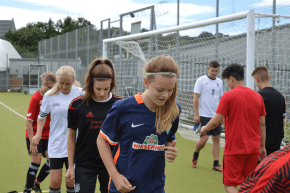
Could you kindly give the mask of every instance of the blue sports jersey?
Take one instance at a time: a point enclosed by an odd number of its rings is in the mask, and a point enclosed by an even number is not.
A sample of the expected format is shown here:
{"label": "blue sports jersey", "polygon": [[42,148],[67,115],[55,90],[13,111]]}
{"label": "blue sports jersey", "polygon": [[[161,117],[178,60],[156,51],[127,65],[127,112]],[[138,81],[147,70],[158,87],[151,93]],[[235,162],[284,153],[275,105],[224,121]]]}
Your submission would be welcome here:
{"label": "blue sports jersey", "polygon": [[[132,186],[136,186],[136,189],[132,193],[136,192],[141,193],[164,193],[165,175],[165,157],[164,148],[167,141],[175,141],[175,134],[178,128],[179,117],[173,122],[170,130],[165,131],[161,134],[157,134],[155,126],[156,113],[149,110],[142,101],[140,94],[138,94],[133,97],[123,100],[116,101],[109,112],[102,126],[100,133],[111,145],[115,145],[114,152],[114,160],[118,172],[128,179]],[[111,181],[109,191],[111,193],[118,193],[113,181]],[[179,104],[177,104],[180,111],[181,113],[181,108]]]}

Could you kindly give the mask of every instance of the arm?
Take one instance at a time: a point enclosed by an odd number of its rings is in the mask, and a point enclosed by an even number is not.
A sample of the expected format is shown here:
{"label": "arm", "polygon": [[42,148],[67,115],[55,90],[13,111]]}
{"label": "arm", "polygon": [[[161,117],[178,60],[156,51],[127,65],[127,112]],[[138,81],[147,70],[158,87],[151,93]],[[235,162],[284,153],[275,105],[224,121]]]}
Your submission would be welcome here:
{"label": "arm", "polygon": [[37,145],[38,145],[42,135],[42,131],[46,120],[46,118],[42,119],[37,119],[37,131],[36,135],[32,138],[32,144]]}
{"label": "arm", "polygon": [[165,149],[166,156],[166,160],[169,162],[174,162],[176,157],[177,157],[177,152],[179,151],[175,148],[176,144],[176,141],[170,142],[169,140],[166,144],[165,148],[166,150]]}
{"label": "arm", "polygon": [[27,132],[29,137],[29,140],[32,141],[33,135],[34,137],[33,130],[33,121],[29,120],[27,120],[26,123]]}
{"label": "arm", "polygon": [[202,135],[206,135],[206,132],[212,130],[218,126],[220,124],[224,117],[224,115],[217,113],[216,113],[212,119],[206,124],[208,125],[203,126],[201,129],[201,133]]}
{"label": "arm", "polygon": [[74,162],[75,148],[76,130],[69,128],[69,130],[67,142],[67,147],[68,159],[69,167],[65,176],[67,181],[69,182],[73,182],[74,180]]}
{"label": "arm", "polygon": [[266,129],[265,120],[265,116],[261,116],[260,119],[260,128],[261,138],[260,153],[259,160],[263,160],[266,156],[265,142],[266,140]]}
{"label": "arm", "polygon": [[33,144],[32,142],[33,136],[34,138],[33,129],[33,121],[29,120],[26,121],[27,132],[29,137],[30,145],[30,150],[29,150],[31,154],[37,154],[38,152],[37,145]]}
{"label": "arm", "polygon": [[97,143],[98,149],[104,164],[110,176],[114,182],[118,191],[121,192],[128,192],[133,191],[136,187],[137,186],[132,187],[132,186],[128,180],[122,175],[118,172],[114,163],[111,151],[107,141],[105,141],[107,140],[100,135],[99,134],[97,141]]}
{"label": "arm", "polygon": [[198,109],[199,107],[199,100],[200,94],[196,93],[194,93],[193,105],[194,107],[194,122],[198,124],[200,123],[200,118]]}

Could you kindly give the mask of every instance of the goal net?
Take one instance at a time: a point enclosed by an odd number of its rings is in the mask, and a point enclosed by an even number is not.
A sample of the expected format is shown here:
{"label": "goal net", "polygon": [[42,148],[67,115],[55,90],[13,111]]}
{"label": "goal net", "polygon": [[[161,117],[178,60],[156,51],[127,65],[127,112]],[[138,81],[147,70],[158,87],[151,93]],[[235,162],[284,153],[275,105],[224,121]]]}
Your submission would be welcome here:
{"label": "goal net", "polygon": [[[289,144],[290,138],[290,125],[289,121],[290,93],[290,20],[288,16],[269,15],[257,13],[252,10],[248,11],[178,26],[132,35],[104,40],[103,45],[103,57],[110,59],[113,63],[115,69],[117,81],[117,89],[116,93],[126,98],[140,92],[144,92],[144,87],[142,70],[147,62],[154,57],[165,54],[169,55],[178,63],[180,71],[180,76],[178,80],[178,92],[177,101],[182,107],[182,111],[179,131],[183,137],[192,140],[196,140],[200,137],[193,133],[192,129],[194,124],[193,93],[195,82],[201,76],[208,74],[207,69],[209,62],[214,60],[218,61],[221,67],[219,76],[221,79],[221,73],[225,67],[232,63],[237,63],[243,65],[245,69],[245,81],[247,86],[256,90],[251,74],[255,67],[262,65],[268,67],[271,77],[271,85],[283,94],[286,100],[287,111],[284,142]],[[224,92],[229,90],[224,80]]]}

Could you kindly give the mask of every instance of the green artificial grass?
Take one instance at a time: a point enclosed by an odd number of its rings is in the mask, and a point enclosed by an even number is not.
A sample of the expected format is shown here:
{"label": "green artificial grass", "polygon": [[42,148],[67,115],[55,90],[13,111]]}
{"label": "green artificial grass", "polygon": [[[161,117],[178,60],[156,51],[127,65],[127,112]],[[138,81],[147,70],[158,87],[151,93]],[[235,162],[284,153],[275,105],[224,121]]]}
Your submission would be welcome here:
{"label": "green artificial grass", "polygon": [[[225,192],[222,182],[222,173],[218,172],[212,170],[213,160],[211,149],[212,145],[208,143],[200,153],[199,159],[197,164],[197,168],[193,168],[190,163],[190,160],[195,147],[195,142],[184,139],[178,132],[176,135],[178,155],[174,163],[166,163],[166,181],[165,187],[166,193],[191,193],[189,192],[206,193],[211,192],[220,193]],[[0,121],[1,127],[0,143],[1,147],[0,152],[1,157],[0,162],[0,184],[1,192],[9,192],[15,190],[21,192],[23,191],[26,181],[26,174],[31,161],[27,151],[25,139],[26,120],[12,112],[0,104]],[[0,93],[0,101],[22,115],[26,117],[26,115],[31,95],[26,95],[22,93]],[[49,175],[41,185],[42,190],[48,190],[50,177]],[[66,192],[65,181],[64,176],[66,171],[63,171],[63,175],[62,192]],[[220,165],[222,162],[222,152],[223,148],[221,148],[220,159]],[[97,185],[96,192],[99,193],[99,185]],[[42,159],[42,165],[46,159]]]}

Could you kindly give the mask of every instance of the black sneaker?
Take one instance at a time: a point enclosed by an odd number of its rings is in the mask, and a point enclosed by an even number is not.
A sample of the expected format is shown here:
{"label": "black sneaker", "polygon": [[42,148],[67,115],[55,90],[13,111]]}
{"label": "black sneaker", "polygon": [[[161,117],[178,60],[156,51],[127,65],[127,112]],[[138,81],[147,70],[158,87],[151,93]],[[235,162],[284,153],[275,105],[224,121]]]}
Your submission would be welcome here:
{"label": "black sneaker", "polygon": [[39,184],[34,183],[32,189],[33,191],[34,189],[35,193],[42,193],[42,191]]}
{"label": "black sneaker", "polygon": [[31,190],[26,189],[22,192],[25,193],[31,193]]}

